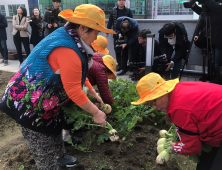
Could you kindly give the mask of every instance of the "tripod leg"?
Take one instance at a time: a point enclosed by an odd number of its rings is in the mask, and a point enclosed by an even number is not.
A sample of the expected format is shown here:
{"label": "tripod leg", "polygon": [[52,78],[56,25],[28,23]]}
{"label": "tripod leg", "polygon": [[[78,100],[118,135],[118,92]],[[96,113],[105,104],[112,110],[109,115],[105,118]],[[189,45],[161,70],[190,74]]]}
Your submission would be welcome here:
{"label": "tripod leg", "polygon": [[206,82],[206,76],[205,72],[206,60],[206,49],[202,49],[203,63],[203,77],[200,78],[200,81]]}

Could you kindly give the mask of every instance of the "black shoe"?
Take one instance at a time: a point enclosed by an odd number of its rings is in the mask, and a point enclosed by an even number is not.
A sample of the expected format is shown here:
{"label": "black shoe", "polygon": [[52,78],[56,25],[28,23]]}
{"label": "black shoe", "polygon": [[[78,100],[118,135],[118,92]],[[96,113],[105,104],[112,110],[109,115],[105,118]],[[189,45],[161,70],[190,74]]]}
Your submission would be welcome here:
{"label": "black shoe", "polygon": [[130,81],[136,81],[138,80],[134,77],[130,79],[132,80]]}
{"label": "black shoe", "polygon": [[121,70],[121,67],[119,66],[118,65],[116,70],[117,72]]}
{"label": "black shoe", "polygon": [[78,162],[76,158],[66,154],[67,155],[61,156],[63,157],[58,157],[57,160],[57,164],[62,165],[68,167],[74,167]]}
{"label": "black shoe", "polygon": [[122,70],[118,73],[117,74],[118,76],[123,75],[128,71]]}
{"label": "black shoe", "polygon": [[135,77],[135,73],[133,73],[129,75],[129,78],[131,78]]}

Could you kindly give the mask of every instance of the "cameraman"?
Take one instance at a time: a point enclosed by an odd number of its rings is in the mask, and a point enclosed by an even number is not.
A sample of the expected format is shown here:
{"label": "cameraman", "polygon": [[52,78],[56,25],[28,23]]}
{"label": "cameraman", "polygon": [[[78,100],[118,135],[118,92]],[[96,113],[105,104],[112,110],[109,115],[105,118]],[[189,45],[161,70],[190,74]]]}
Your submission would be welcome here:
{"label": "cameraman", "polygon": [[118,38],[117,43],[118,46],[118,40],[124,39],[125,41],[125,43],[123,44],[119,44],[122,46],[121,57],[121,71],[116,75],[124,75],[127,71],[128,52],[129,48],[131,51],[135,51],[132,49],[136,46],[133,44],[137,43],[137,35],[139,31],[138,24],[136,20],[128,17],[119,17],[117,20],[116,24],[114,29]]}
{"label": "cameraman", "polygon": [[[214,72],[214,78],[213,82],[218,84],[222,84],[222,0],[204,0],[204,3],[207,8],[210,12],[210,17],[211,23],[210,21],[211,31],[211,40],[213,52],[213,56]],[[200,15],[202,11],[202,8],[198,6],[194,3],[192,6],[193,11]]]}
{"label": "cameraman", "polygon": [[[111,12],[110,13],[109,19],[108,21],[107,28],[110,29],[113,27],[114,30],[115,26],[115,25],[118,18],[124,16],[128,17],[133,18],[133,16],[131,10],[129,8],[125,7],[126,0],[117,0],[117,6],[113,8]],[[120,71],[121,61],[121,54],[119,54],[115,47],[116,45],[115,43],[118,38],[116,35],[113,35],[114,49],[116,54],[116,58],[117,60],[118,66],[116,70],[116,71]],[[106,36],[107,38],[109,34],[106,34]]]}
{"label": "cameraman", "polygon": [[44,37],[48,36],[51,33],[58,28],[64,26],[66,22],[67,21],[57,15],[61,12],[60,11],[59,8],[61,4],[61,0],[52,0],[53,7],[49,8],[46,8],[46,9],[43,20],[43,25],[45,29],[44,33]]}
{"label": "cameraman", "polygon": [[[179,73],[181,68],[182,60],[186,58],[187,51],[189,47],[189,43],[186,30],[184,26],[181,22],[169,22],[171,23],[166,23],[159,31],[159,41],[160,47],[162,54],[166,54],[168,62],[168,66],[166,70],[167,71],[166,76],[167,79],[170,78],[170,74],[169,70],[171,66],[173,67],[172,76],[171,74],[171,79],[174,79],[178,77]],[[175,54],[173,58],[171,59],[173,53],[175,49]]]}

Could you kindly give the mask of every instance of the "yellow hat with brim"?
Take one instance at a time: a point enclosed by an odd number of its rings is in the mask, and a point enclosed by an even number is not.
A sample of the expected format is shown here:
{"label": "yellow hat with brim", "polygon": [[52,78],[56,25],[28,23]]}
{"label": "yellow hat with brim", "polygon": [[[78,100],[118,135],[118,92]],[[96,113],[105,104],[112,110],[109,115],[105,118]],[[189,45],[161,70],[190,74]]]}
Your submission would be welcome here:
{"label": "yellow hat with brim", "polygon": [[113,30],[105,28],[105,14],[103,11],[103,10],[96,6],[91,4],[83,4],[78,6],[77,6],[74,11],[73,13],[73,10],[65,10],[60,12],[58,16],[59,16],[70,22],[82,25],[93,29],[96,30],[110,34],[117,34]]}
{"label": "yellow hat with brim", "polygon": [[171,92],[179,81],[178,77],[177,79],[176,79],[165,81],[159,74],[155,73],[149,73],[140,79],[136,87],[138,93],[140,97],[140,99],[139,100],[135,102],[131,102],[132,105],[139,105],[144,103],[158,98],[166,94]]}
{"label": "yellow hat with brim", "polygon": [[112,56],[108,55],[107,55],[103,57],[103,61],[105,65],[112,73],[113,74],[110,74],[106,77],[109,79],[116,79],[116,76],[114,72],[116,69],[116,61]]}
{"label": "yellow hat with brim", "polygon": [[104,55],[106,55],[110,52],[109,51],[106,47],[107,47],[108,43],[107,39],[103,36],[100,35],[96,37],[98,38],[92,43],[91,44],[93,48],[95,51],[100,53]]}

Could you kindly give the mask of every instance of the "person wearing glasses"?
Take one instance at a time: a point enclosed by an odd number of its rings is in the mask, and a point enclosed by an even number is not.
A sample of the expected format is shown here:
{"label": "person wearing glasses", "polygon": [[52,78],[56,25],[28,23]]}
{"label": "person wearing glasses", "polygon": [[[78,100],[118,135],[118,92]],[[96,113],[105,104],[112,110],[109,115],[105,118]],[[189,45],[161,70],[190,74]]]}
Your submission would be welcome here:
{"label": "person wearing glasses", "polygon": [[[171,67],[173,67],[172,76],[171,74],[171,79],[177,78],[181,69],[182,59],[186,59],[186,55],[189,47],[189,43],[187,35],[187,32],[184,25],[180,22],[168,22],[170,23],[166,23],[159,31],[159,43],[162,54],[166,54],[168,62],[168,66],[166,70],[166,78],[169,79],[170,77],[170,73],[169,71]],[[175,54],[173,57],[172,55],[175,50]]]}
{"label": "person wearing glasses", "polygon": [[[126,0],[117,0],[117,6],[113,8],[111,12],[110,13],[109,19],[108,21],[107,28],[109,29],[113,28],[114,29],[116,22],[118,18],[124,16],[128,17],[133,18],[133,16],[131,10],[129,8],[125,7]],[[118,51],[114,48],[116,54],[116,57],[118,65],[116,71],[120,71],[121,69],[121,52]],[[116,46],[116,41],[118,38],[118,36],[114,35],[113,36],[114,47]],[[107,38],[109,34],[106,34],[106,36]]]}

